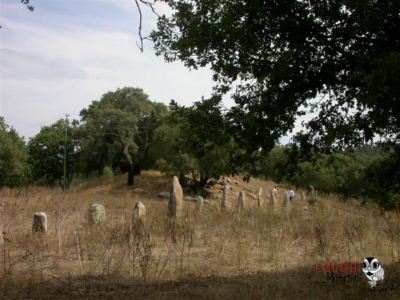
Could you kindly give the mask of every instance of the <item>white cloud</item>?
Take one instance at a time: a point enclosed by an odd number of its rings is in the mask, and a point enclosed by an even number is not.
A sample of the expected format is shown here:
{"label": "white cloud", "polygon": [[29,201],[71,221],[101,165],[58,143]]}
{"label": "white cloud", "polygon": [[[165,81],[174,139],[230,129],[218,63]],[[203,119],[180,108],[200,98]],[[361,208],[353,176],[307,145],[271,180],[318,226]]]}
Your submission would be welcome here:
{"label": "white cloud", "polygon": [[[0,24],[4,25],[0,32],[0,115],[4,116],[7,122],[25,135],[31,136],[40,129],[39,123],[61,116],[65,113],[71,113],[76,116],[82,108],[87,107],[92,100],[99,99],[104,92],[125,86],[142,87],[152,100],[167,103],[174,98],[178,103],[188,105],[204,96],[210,96],[212,89],[211,72],[206,69],[191,72],[179,62],[166,64],[161,57],[156,57],[150,43],[146,43],[145,53],[140,53],[136,45],[137,27],[132,28],[128,31],[119,25],[120,20],[113,20],[117,24],[113,30],[102,30],[100,26],[88,26],[79,22],[76,16],[63,15],[58,18],[50,12],[40,12],[40,20],[33,17],[36,12],[29,13],[17,2],[17,6],[8,4],[1,7],[3,11]],[[111,4],[128,5],[125,1],[118,1]],[[131,5],[132,14],[135,15],[135,7]],[[148,24],[151,20],[152,16],[145,19]]]}
{"label": "white cloud", "polygon": [[86,75],[85,71],[74,65],[64,59],[52,59],[45,56],[34,53],[17,51],[8,49],[0,49],[0,77],[5,78],[10,78],[24,80],[32,78],[39,79],[48,80],[64,78],[85,78]]}

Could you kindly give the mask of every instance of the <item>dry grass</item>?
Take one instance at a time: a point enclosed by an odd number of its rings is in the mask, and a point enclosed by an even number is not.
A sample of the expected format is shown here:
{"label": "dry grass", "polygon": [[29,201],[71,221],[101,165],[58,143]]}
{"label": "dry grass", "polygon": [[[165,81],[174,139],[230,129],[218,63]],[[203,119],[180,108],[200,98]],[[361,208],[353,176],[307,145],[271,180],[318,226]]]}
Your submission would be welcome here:
{"label": "dry grass", "polygon": [[[398,212],[382,216],[378,211],[339,201],[332,196],[321,196],[321,200],[313,206],[300,201],[300,190],[296,201],[283,210],[278,203],[274,211],[268,204],[268,200],[258,209],[257,200],[247,196],[246,209],[239,215],[234,211],[229,213],[220,211],[219,204],[221,186],[215,185],[201,215],[195,212],[195,203],[185,202],[183,218],[175,223],[165,218],[167,202],[157,198],[158,192],[169,190],[170,179],[161,176],[156,172],[145,172],[137,181],[135,188],[143,188],[143,193],[125,186],[125,178],[119,177],[89,183],[64,193],[56,189],[34,188],[15,190],[4,189],[0,193],[0,224],[2,231],[0,242],[0,299],[174,299],[185,298],[208,299],[280,299],[284,298],[303,299],[360,299],[375,295],[381,299],[398,299],[400,292],[400,220]],[[363,277],[360,283],[328,282],[324,274],[314,272],[314,264],[324,260],[361,261],[364,256],[377,256],[385,268],[386,279],[372,292]],[[85,217],[89,203],[102,203],[107,209],[107,223],[102,226],[89,226]],[[39,211],[47,212],[50,228],[46,235],[31,235],[32,215]],[[260,185],[268,195],[274,183],[255,179],[248,184],[241,182],[232,185],[235,192],[242,190],[256,194]],[[140,200],[146,207],[147,214],[145,223],[132,224],[132,211],[135,203]],[[278,197],[281,201],[283,189]]]}

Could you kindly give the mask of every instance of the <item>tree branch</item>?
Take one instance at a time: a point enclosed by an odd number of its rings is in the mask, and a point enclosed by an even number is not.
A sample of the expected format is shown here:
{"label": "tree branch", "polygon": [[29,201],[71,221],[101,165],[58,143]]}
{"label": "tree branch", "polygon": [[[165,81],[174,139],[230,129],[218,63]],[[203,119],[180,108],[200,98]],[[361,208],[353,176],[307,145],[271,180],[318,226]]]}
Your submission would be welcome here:
{"label": "tree branch", "polygon": [[154,14],[158,17],[160,16],[155,10],[154,5],[157,0],[155,0],[152,2],[147,1],[143,0],[135,0],[135,3],[138,10],[139,16],[139,20],[138,33],[140,41],[141,42],[136,42],[137,45],[141,52],[143,52],[144,47],[143,45],[143,41],[149,38],[147,37],[143,37],[142,32],[142,28],[143,16],[141,4],[142,4],[150,8],[153,14]]}

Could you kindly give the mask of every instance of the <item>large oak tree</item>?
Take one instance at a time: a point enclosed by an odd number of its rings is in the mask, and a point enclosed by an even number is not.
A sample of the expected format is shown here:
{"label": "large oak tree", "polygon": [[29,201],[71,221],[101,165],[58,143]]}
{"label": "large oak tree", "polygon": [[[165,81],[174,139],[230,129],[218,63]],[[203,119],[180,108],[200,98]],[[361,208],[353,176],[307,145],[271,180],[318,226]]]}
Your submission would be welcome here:
{"label": "large oak tree", "polygon": [[342,148],[360,145],[378,138],[397,143],[400,136],[400,31],[400,1],[352,0],[266,0],[246,1],[216,0],[171,0],[166,2],[172,10],[172,16],[159,16],[157,29],[151,35],[158,55],[163,55],[167,61],[181,60],[190,68],[209,66],[213,72],[216,83],[216,92],[224,93],[236,86],[233,97],[236,103],[230,114],[232,122],[248,151],[269,150],[279,137],[293,129],[297,118],[307,112],[313,112],[312,117],[305,120],[303,131],[295,140],[303,147],[312,145],[320,149]]}
{"label": "large oak tree", "polygon": [[105,93],[99,101],[93,101],[89,107],[81,111],[82,123],[82,160],[84,164],[83,170],[90,171],[96,170],[101,174],[105,167],[114,163],[123,170],[125,165],[128,172],[128,185],[134,185],[134,180],[135,166],[139,169],[148,166],[150,158],[147,154],[153,138],[153,132],[160,123],[167,112],[166,108],[163,104],[151,102],[141,88],[126,87],[112,92]]}

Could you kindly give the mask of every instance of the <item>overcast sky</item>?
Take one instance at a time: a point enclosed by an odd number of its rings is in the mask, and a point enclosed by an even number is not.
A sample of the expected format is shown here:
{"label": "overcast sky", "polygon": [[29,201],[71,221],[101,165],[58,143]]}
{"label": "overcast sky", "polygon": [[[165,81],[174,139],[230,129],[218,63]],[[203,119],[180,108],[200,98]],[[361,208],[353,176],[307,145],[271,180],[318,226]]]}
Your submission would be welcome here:
{"label": "overcast sky", "polygon": [[[168,104],[172,98],[181,104],[188,105],[210,95],[212,86],[211,73],[208,69],[190,71],[179,62],[167,63],[155,55],[150,42],[145,43],[144,54],[136,46],[137,38],[138,15],[134,0],[30,0],[35,9],[32,13],[18,0],[0,0],[0,87],[0,115],[12,126],[25,137],[30,137],[37,133],[42,125],[47,125],[62,117],[67,113],[73,118],[78,118],[79,111],[108,91],[127,86],[140,87],[149,95],[151,100]],[[156,27],[156,18],[148,11],[144,16],[143,26],[145,33]],[[159,7],[160,12],[167,12],[166,7]]]}

